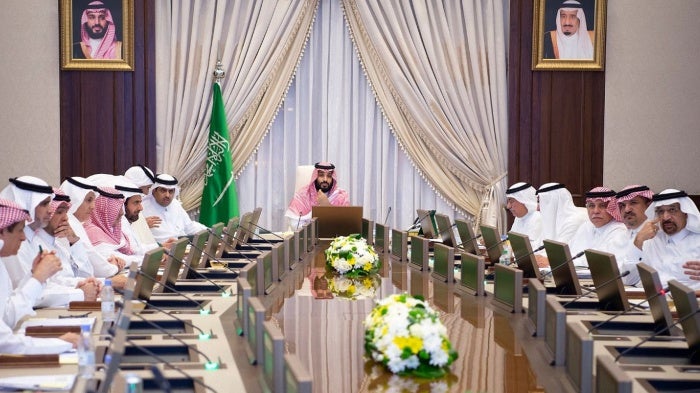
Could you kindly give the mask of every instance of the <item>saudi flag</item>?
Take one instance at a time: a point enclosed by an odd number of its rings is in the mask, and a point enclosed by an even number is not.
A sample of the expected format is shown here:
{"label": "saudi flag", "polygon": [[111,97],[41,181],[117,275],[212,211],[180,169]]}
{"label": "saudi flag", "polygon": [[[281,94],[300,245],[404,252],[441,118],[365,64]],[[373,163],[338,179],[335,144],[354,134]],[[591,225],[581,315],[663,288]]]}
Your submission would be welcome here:
{"label": "saudi flag", "polygon": [[213,87],[213,101],[207,152],[206,170],[199,219],[202,224],[210,226],[219,222],[227,223],[230,218],[239,215],[238,201],[234,179],[227,123],[220,85],[216,82]]}

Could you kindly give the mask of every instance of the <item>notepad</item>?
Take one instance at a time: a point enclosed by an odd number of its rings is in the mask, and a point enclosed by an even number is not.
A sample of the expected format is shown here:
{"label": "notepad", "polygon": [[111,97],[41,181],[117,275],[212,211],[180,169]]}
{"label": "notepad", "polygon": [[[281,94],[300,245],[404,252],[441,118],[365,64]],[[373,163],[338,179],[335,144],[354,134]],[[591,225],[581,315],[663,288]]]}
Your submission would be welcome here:
{"label": "notepad", "polygon": [[45,391],[63,391],[70,390],[74,382],[75,375],[71,374],[57,375],[39,375],[11,377],[0,378],[0,391],[15,390],[27,390],[34,391],[38,390]]}

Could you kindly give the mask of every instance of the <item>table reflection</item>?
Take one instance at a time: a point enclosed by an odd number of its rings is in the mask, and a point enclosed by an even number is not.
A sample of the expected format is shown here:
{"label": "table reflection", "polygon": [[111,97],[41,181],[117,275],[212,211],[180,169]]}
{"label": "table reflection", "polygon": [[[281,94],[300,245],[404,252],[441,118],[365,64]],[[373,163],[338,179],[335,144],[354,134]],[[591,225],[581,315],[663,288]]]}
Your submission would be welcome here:
{"label": "table reflection", "polygon": [[[349,282],[326,269],[322,246],[295,274],[290,274],[281,287],[284,299],[281,307],[272,307],[271,317],[276,319],[284,334],[286,350],[295,353],[313,376],[315,392],[425,391],[442,392],[521,392],[543,390],[538,385],[531,368],[511,327],[508,313],[490,308],[490,297],[476,297],[455,291],[454,285],[436,281],[429,274],[417,271],[403,264],[382,257],[383,266],[372,285],[364,283],[363,295],[348,292]],[[423,296],[439,313],[454,348],[459,354],[448,377],[435,381],[428,381],[394,375],[364,357],[364,320],[373,308],[376,299],[403,292]],[[317,295],[325,286],[332,296],[324,298]],[[280,300],[269,300],[270,305],[277,305]]]}

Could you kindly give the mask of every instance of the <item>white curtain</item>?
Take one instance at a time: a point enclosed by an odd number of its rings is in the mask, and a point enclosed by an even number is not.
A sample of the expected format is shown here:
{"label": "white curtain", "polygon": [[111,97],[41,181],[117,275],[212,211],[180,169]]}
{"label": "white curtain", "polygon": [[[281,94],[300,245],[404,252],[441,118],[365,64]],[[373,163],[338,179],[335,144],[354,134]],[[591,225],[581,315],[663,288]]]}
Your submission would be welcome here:
{"label": "white curtain", "polygon": [[201,198],[212,97],[212,75],[217,59],[221,59],[226,75],[222,83],[222,92],[229,126],[234,170],[239,173],[266,133],[293,75],[304,46],[319,0],[267,0],[245,1],[223,0],[185,0],[181,1],[161,0],[156,3],[156,27],[157,75],[156,79],[157,171],[171,174],[178,178],[182,189],[180,196],[184,207],[189,210],[197,207]]}
{"label": "white curtain", "polygon": [[506,33],[507,7],[504,2],[488,0],[462,1],[421,1],[393,0],[371,1],[342,0],[350,30],[364,67],[379,102],[399,141],[420,171],[436,189],[456,207],[477,217],[477,221],[504,226],[503,202],[507,181],[507,120]]}
{"label": "white curtain", "polygon": [[259,206],[263,207],[260,225],[273,230],[288,229],[283,215],[294,192],[295,171],[297,166],[328,160],[335,164],[340,186],[349,192],[352,205],[364,206],[364,217],[384,223],[395,228],[408,228],[415,217],[416,208],[435,209],[452,217],[465,217],[440,198],[415,169],[390,130],[377,103],[357,57],[345,23],[341,6],[337,0],[322,0],[310,38],[290,89],[268,135],[264,139],[253,159],[237,180],[241,213]]}

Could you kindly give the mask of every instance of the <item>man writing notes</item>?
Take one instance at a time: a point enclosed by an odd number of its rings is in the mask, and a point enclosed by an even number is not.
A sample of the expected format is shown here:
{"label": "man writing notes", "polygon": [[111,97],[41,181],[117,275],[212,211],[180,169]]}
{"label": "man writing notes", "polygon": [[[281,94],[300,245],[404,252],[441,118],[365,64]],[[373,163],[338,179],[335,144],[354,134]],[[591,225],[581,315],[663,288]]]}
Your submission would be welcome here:
{"label": "man writing notes", "polygon": [[350,204],[348,195],[346,191],[338,187],[337,176],[334,165],[328,162],[320,162],[315,164],[309,184],[297,190],[289,205],[285,216],[290,219],[290,226],[297,227],[311,220],[311,211],[313,206],[347,206]]}
{"label": "man writing notes", "polygon": [[594,48],[593,43],[594,32],[587,29],[586,17],[581,5],[578,1],[572,0],[566,0],[561,5],[556,14],[556,30],[545,33],[543,44],[543,59],[585,59],[592,60],[594,56]]}

